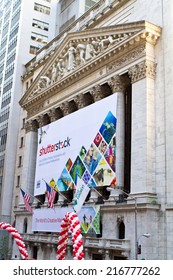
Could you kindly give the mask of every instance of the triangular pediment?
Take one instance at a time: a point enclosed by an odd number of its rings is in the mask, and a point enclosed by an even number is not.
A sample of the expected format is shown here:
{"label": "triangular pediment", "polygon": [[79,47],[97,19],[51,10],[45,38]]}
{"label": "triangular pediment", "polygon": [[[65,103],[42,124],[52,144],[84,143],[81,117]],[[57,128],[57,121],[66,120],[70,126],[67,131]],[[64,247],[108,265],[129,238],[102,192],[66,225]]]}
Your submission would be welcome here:
{"label": "triangular pediment", "polygon": [[152,42],[154,44],[160,35],[160,28],[152,24],[145,21],[137,22],[124,24],[113,26],[97,28],[78,32],[69,33],[61,39],[57,45],[54,53],[49,60],[48,59],[43,68],[35,79],[30,87],[20,101],[21,106],[26,106],[24,105],[33,100],[49,89],[53,89],[54,86],[64,80],[71,75],[78,72],[82,68],[89,66],[93,60],[96,61],[101,61],[101,57],[106,56],[104,55],[112,51],[116,53],[116,49],[124,49],[130,45],[139,43],[140,40],[144,40],[148,37]]}

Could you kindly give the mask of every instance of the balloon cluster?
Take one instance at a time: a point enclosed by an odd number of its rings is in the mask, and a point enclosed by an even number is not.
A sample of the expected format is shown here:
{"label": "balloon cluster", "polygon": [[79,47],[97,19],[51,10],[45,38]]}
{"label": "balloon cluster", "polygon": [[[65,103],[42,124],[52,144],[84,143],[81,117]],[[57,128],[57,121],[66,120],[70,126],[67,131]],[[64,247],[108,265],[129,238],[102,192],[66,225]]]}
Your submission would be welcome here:
{"label": "balloon cluster", "polygon": [[[76,260],[82,260],[84,259],[83,246],[83,242],[81,232],[80,223],[77,214],[73,212],[68,212],[63,219],[61,225],[61,231],[59,235],[58,245],[57,250],[57,260],[61,260],[65,259],[66,249],[67,244],[68,240],[68,232],[70,231],[72,232],[73,252],[73,259]],[[9,224],[1,221],[0,225],[0,229],[3,229],[8,231],[12,236],[16,242],[17,245],[20,253],[23,260],[32,260],[32,259],[28,257],[27,249],[26,248],[21,236],[17,230]]]}
{"label": "balloon cluster", "polygon": [[22,238],[17,230],[9,224],[4,222],[1,222],[0,224],[0,228],[8,231],[12,236],[16,242],[17,245],[20,253],[21,254],[21,258],[24,260],[28,259],[28,255],[27,250],[23,241]]}
{"label": "balloon cluster", "polygon": [[73,212],[68,212],[63,219],[61,225],[61,231],[59,237],[57,251],[57,258],[58,260],[62,260],[65,259],[65,253],[68,240],[68,232],[70,231],[72,232],[73,252],[73,259],[76,260],[83,260],[84,258],[83,248],[83,244],[80,226],[80,223],[77,214]]}

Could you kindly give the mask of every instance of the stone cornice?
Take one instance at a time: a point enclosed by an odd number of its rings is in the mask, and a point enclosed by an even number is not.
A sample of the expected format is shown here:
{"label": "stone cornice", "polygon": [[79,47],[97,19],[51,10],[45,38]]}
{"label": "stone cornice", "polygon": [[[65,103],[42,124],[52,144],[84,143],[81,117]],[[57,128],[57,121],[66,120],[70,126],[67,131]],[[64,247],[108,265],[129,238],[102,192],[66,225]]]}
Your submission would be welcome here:
{"label": "stone cornice", "polygon": [[[105,203],[101,208],[101,211],[102,213],[107,212],[112,212],[114,209],[115,213],[124,212],[128,212],[133,211],[134,213],[135,208],[135,204],[129,204],[123,203],[115,204],[115,201],[113,206],[113,204],[109,205]],[[145,211],[152,210],[159,211],[160,209],[160,204],[141,203],[140,202],[137,206],[138,211]]]}

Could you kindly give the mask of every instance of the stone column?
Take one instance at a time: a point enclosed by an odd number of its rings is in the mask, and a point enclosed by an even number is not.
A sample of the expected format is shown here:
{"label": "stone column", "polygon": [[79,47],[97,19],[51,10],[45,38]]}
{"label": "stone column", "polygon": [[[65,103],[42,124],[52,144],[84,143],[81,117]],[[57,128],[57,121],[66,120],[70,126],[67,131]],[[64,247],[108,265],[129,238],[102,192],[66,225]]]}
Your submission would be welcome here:
{"label": "stone column", "polygon": [[27,250],[29,258],[31,258],[32,254],[32,247],[30,243],[29,242],[25,242],[26,247],[27,245]]}
{"label": "stone column", "polygon": [[72,253],[72,249],[71,245],[67,245],[66,252],[66,259],[68,260],[72,260],[73,258]]}
{"label": "stone column", "polygon": [[109,250],[105,250],[104,255],[104,260],[110,260]]}
{"label": "stone column", "polygon": [[[27,192],[33,195],[34,191],[35,170],[36,166],[37,143],[37,128],[34,122],[30,121],[28,123],[27,121],[25,128],[26,132],[25,143],[25,148],[23,160],[22,177],[21,181],[21,185],[24,189]],[[20,204],[23,204],[23,200],[21,196],[20,197]]]}
{"label": "stone column", "polygon": [[85,260],[90,260],[89,250],[90,249],[86,248],[84,250],[84,256]]}
{"label": "stone column", "polygon": [[37,249],[37,260],[43,260],[44,258],[43,253],[44,255],[44,248],[43,250],[44,245],[40,243],[38,243],[37,245],[36,243]]}
{"label": "stone column", "polygon": [[131,153],[131,193],[149,193],[153,192],[154,180],[154,174],[155,142],[155,123],[154,100],[154,81],[156,69],[156,65],[152,62],[145,61],[132,67],[129,71],[129,76],[131,77],[132,87],[132,130]]}
{"label": "stone column", "polygon": [[56,251],[57,249],[55,245],[53,244],[49,245],[51,246],[50,259],[51,260],[56,260]]}
{"label": "stone column", "polygon": [[[117,93],[117,114],[116,135],[116,186],[120,187],[124,187],[124,154],[125,146],[124,148],[125,142],[125,108],[124,91],[127,84],[127,80],[123,79],[122,77],[117,75],[117,76],[112,77],[108,82],[109,86],[111,87],[112,91],[113,94]],[[115,195],[113,190],[110,196]]]}

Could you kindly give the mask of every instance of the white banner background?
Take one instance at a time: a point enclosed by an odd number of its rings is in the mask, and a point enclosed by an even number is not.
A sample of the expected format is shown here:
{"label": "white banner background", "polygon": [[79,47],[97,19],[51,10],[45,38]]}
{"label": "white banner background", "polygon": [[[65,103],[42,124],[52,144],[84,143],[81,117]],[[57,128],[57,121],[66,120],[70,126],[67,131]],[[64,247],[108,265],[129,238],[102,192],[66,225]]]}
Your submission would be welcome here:
{"label": "white banner background", "polygon": [[[36,166],[35,187],[34,196],[46,193],[45,192],[45,184],[42,178],[49,183],[52,178],[57,182],[57,180],[60,176],[69,158],[74,162],[77,156],[78,156],[82,146],[83,146],[87,149],[89,148],[102,124],[109,111],[111,111],[116,117],[117,96],[114,94],[106,98],[69,115],[46,126],[39,130],[38,140],[37,161]],[[39,156],[41,149],[50,146],[65,140],[66,140],[66,144],[71,143],[67,147]]]}
{"label": "white banner background", "polygon": [[[65,208],[48,208],[34,209],[33,215],[32,218],[32,231],[51,232],[60,232],[60,230],[61,222],[67,212],[74,212],[73,208],[67,207],[63,207]],[[91,216],[93,221],[97,213],[100,208],[99,206],[91,207],[93,206],[83,206],[78,214],[79,221],[82,223],[84,221],[83,217],[85,216],[89,221],[89,216],[90,218]]]}

